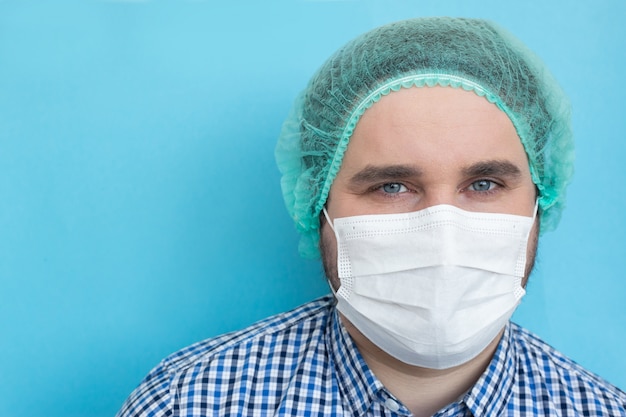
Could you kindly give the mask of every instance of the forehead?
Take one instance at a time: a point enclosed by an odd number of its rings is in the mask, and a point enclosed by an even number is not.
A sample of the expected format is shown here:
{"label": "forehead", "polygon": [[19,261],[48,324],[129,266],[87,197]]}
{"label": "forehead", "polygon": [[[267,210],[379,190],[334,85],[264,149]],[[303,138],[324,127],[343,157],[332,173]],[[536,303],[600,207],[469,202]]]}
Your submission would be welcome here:
{"label": "forehead", "polygon": [[388,94],[372,105],[361,117],[349,142],[339,174],[345,169],[350,169],[352,164],[408,164],[456,166],[488,159],[510,159],[527,166],[526,154],[515,129],[508,116],[494,104],[473,92],[451,87],[411,87]]}

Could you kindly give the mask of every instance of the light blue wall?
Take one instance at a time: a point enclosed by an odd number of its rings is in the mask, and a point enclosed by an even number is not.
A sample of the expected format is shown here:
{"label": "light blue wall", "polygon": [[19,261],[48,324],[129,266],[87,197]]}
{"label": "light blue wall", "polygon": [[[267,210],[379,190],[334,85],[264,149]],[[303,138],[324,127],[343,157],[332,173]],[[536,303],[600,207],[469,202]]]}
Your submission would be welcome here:
{"label": "light blue wall", "polygon": [[318,264],[298,259],[296,233],[283,207],[273,156],[274,142],[292,100],[318,65],[339,46],[359,33],[386,22],[421,15],[460,15],[492,18],[511,30],[544,58],[573,99],[578,167],[561,227],[542,241],[538,266],[516,319],[589,368],[626,389],[626,278],[622,272],[626,253],[626,139],[624,52],[626,7],[624,1],[487,1],[483,0],[227,1],[46,1],[0,0],[0,415],[8,417],[111,416],[144,375],[165,355],[186,345],[298,305],[327,291]]}

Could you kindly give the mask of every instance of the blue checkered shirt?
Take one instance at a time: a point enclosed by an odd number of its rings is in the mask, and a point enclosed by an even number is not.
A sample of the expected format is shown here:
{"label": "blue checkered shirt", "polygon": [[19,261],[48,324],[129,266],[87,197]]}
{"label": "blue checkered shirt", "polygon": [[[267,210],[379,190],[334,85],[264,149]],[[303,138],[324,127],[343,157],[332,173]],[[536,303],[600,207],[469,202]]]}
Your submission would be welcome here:
{"label": "blue checkered shirt", "polygon": [[[304,305],[290,312],[266,319],[243,330],[200,342],[171,355],[152,371],[126,401],[117,417],[160,416],[188,417],[193,416],[410,416],[411,412],[387,390],[368,367],[341,323],[331,297],[325,297]],[[490,364],[481,377],[463,398],[439,411],[435,416],[626,416],[626,394],[597,376],[585,370],[519,326],[509,323]]]}

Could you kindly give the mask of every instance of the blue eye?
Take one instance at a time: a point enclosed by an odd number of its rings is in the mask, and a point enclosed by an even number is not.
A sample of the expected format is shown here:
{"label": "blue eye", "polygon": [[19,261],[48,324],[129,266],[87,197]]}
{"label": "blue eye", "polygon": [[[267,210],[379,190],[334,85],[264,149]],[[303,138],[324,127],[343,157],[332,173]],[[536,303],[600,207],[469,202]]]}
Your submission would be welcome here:
{"label": "blue eye", "polygon": [[496,184],[492,181],[488,180],[480,180],[473,182],[470,186],[471,190],[480,192],[489,191],[494,188]]}
{"label": "blue eye", "polygon": [[403,185],[399,183],[386,183],[388,184],[384,184],[381,188],[385,193],[394,194],[406,191],[406,187]]}

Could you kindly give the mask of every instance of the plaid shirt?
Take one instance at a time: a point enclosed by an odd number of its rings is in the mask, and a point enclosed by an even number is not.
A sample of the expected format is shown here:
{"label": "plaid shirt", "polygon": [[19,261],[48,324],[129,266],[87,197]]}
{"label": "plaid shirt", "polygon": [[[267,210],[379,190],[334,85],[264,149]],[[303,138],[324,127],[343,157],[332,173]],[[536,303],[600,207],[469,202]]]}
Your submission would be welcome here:
{"label": "plaid shirt", "polygon": [[[259,322],[246,329],[197,343],[170,356],[152,371],[131,395],[118,413],[118,417],[143,416],[306,416],[313,415],[336,416],[410,416],[410,411],[389,393],[368,367],[340,322],[331,297],[324,297],[291,311]],[[490,364],[478,381],[463,398],[439,411],[435,416],[626,416],[626,393],[580,367],[519,326],[509,323]]]}

